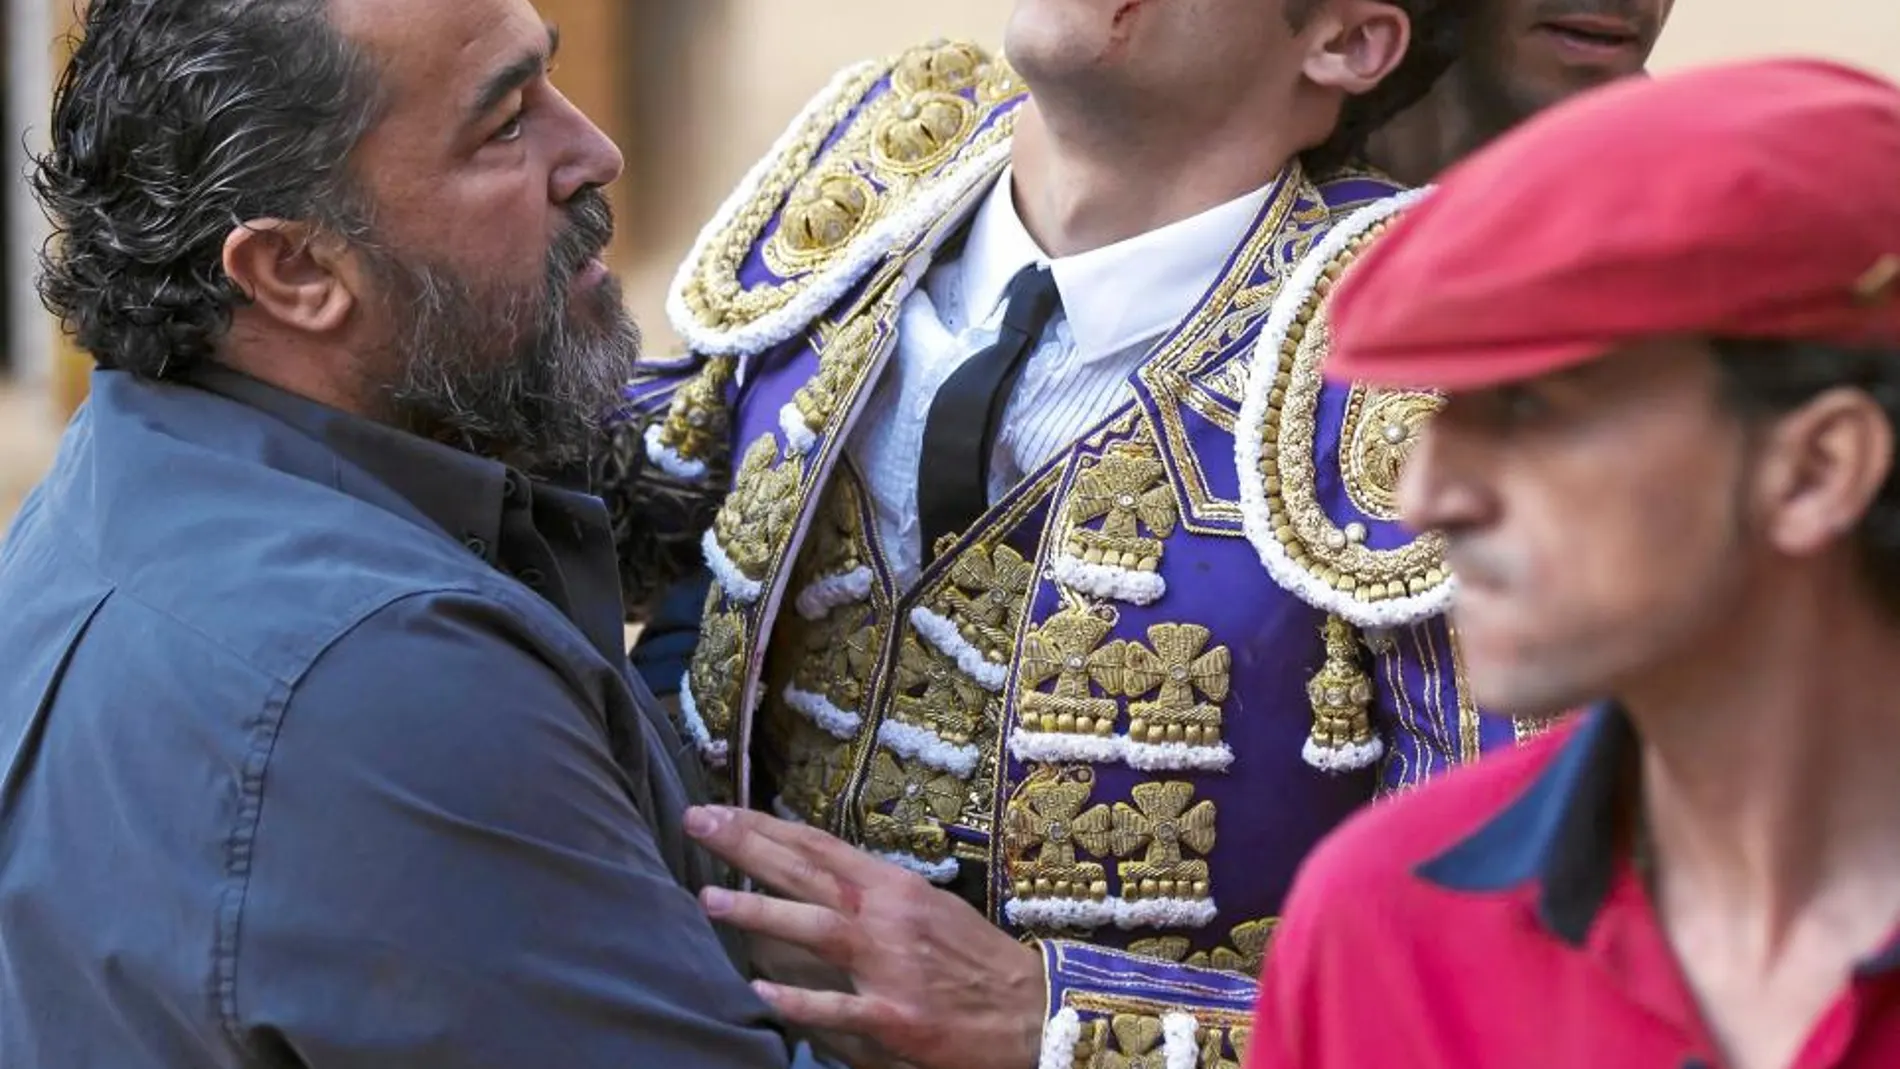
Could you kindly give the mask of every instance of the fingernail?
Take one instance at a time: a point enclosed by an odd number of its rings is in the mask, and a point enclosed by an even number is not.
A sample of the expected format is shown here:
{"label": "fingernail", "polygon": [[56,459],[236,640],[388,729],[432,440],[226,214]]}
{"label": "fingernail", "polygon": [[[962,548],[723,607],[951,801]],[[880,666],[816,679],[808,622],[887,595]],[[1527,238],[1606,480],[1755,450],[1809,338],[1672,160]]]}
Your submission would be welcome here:
{"label": "fingernail", "polygon": [[730,910],[734,896],[728,891],[720,888],[707,888],[702,891],[702,903],[707,913],[712,916],[723,916]]}
{"label": "fingernail", "polygon": [[688,834],[697,838],[702,838],[713,834],[724,821],[724,814],[716,809],[705,807],[695,807],[687,811],[684,821],[684,828]]}

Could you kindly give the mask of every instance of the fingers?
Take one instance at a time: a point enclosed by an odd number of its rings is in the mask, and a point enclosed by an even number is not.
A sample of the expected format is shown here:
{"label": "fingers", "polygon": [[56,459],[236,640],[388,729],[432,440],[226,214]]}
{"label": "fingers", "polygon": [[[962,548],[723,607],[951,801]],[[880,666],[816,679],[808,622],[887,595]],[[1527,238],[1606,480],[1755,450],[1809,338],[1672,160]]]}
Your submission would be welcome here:
{"label": "fingers", "polygon": [[891,1014],[887,1004],[864,996],[845,992],[812,990],[775,984],[768,981],[755,981],[753,985],[758,994],[784,1019],[795,1026],[839,1032],[876,1039],[888,1025]]}
{"label": "fingers", "polygon": [[841,893],[840,880],[812,858],[768,833],[770,823],[786,823],[754,812],[717,807],[697,807],[688,811],[685,822],[686,831],[727,864],[783,895],[829,908],[838,908],[846,896]]}
{"label": "fingers", "polygon": [[851,922],[835,911],[815,905],[718,888],[705,888],[701,893],[702,904],[709,916],[750,933],[804,949],[825,962],[848,971],[853,957]]}
{"label": "fingers", "polygon": [[782,820],[755,811],[720,807],[698,807],[688,811],[685,830],[728,864],[783,894],[855,915],[861,905],[863,889],[881,882],[905,880],[910,875],[898,867],[879,860],[816,828]]}

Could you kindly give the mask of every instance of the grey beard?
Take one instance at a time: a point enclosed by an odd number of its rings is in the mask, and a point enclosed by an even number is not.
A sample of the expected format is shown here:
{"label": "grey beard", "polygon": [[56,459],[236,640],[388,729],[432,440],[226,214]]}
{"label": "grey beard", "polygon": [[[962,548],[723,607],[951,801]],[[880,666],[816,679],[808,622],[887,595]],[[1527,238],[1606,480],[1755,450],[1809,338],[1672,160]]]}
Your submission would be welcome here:
{"label": "grey beard", "polygon": [[397,373],[386,395],[393,423],[430,438],[531,471],[552,472],[589,461],[600,444],[603,420],[616,408],[623,385],[640,350],[640,336],[612,281],[580,297],[590,308],[571,308],[568,284],[575,269],[551,261],[544,291],[479,292],[450,270],[428,265],[395,264],[394,292],[407,298],[408,327],[391,358]]}

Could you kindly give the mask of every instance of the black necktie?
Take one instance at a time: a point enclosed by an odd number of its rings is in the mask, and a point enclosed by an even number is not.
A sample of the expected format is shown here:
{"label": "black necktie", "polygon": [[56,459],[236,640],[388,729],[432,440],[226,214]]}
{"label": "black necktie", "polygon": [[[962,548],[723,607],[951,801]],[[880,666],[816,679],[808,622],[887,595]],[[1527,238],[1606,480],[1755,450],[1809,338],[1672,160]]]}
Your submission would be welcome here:
{"label": "black necktie", "polygon": [[989,462],[1007,400],[1041,334],[1061,304],[1054,278],[1046,267],[1032,265],[1019,272],[1009,284],[1002,325],[996,342],[968,359],[943,385],[932,402],[926,423],[918,476],[918,509],[926,561],[934,557],[936,544],[943,536],[963,531],[988,508]]}

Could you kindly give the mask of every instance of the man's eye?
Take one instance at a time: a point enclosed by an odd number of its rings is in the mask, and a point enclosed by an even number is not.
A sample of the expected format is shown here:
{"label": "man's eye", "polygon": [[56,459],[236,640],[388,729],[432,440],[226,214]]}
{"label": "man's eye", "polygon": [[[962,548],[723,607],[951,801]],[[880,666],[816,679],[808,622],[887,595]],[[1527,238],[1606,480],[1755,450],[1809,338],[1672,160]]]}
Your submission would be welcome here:
{"label": "man's eye", "polygon": [[491,139],[498,142],[511,142],[519,139],[523,132],[523,113],[517,113],[498,129]]}
{"label": "man's eye", "polygon": [[1497,399],[1500,415],[1510,422],[1515,423],[1531,422],[1541,418],[1548,412],[1549,407],[1545,399],[1528,389],[1521,387],[1506,387],[1499,390]]}

